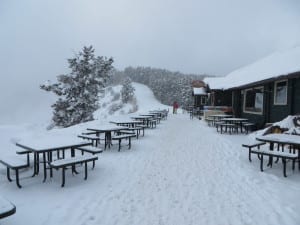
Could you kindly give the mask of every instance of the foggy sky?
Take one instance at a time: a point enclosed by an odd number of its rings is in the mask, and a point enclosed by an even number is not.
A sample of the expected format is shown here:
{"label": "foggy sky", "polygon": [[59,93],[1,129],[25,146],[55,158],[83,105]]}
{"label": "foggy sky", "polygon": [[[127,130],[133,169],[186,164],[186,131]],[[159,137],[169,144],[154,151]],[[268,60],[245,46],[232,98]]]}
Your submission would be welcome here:
{"label": "foggy sky", "polygon": [[49,79],[54,81],[57,75],[68,72],[66,59],[71,57],[85,45],[93,45],[96,50],[96,54],[113,57],[115,61],[114,66],[120,70],[128,66],[150,66],[188,73],[225,75],[233,70],[246,65],[279,49],[284,49],[300,44],[300,3],[296,0],[161,0],[48,0],[0,0],[0,7],[0,71],[1,81],[0,86],[1,102],[0,111],[11,105],[17,108],[15,98],[21,98],[25,95],[31,96],[31,105],[42,104],[40,100],[41,96],[48,98],[38,89],[38,85]]}

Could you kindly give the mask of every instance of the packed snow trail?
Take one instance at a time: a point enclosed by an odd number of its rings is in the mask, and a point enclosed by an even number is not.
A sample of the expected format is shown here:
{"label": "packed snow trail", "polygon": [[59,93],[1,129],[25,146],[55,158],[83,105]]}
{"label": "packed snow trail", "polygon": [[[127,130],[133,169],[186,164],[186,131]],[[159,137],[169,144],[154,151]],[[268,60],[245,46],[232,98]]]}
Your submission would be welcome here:
{"label": "packed snow trail", "polygon": [[[291,197],[297,197],[299,192],[299,179],[294,183],[293,179],[286,179],[282,177],[270,176],[266,173],[261,173],[256,162],[250,164],[247,160],[247,151],[243,151],[239,143],[234,143],[228,135],[221,135],[201,121],[197,120],[190,120],[186,114],[169,115],[168,120],[164,121],[155,129],[146,130],[146,136],[134,142],[131,150],[124,148],[119,152],[115,149],[105,151],[99,158],[94,171],[90,171],[88,180],[83,182],[81,177],[68,174],[66,188],[60,188],[60,173],[56,172],[52,181],[41,184],[40,180],[26,184],[24,189],[20,190],[13,189],[11,184],[5,185],[5,193],[18,207],[17,216],[2,223],[6,225],[11,224],[53,225],[57,224],[74,225],[179,225],[193,225],[197,224],[214,225],[232,225],[256,224],[269,225],[299,224],[300,220],[297,210],[300,204]],[[288,188],[289,194],[281,193]],[[31,196],[25,198],[18,195]],[[240,136],[240,140],[246,137]]]}

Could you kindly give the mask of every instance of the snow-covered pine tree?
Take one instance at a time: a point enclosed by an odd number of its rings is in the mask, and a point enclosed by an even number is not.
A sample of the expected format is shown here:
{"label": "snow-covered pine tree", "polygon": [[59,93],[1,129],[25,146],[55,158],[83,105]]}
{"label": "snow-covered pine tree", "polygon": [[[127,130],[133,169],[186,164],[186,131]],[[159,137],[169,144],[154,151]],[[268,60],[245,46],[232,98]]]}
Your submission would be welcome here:
{"label": "snow-covered pine tree", "polygon": [[182,108],[183,108],[187,110],[191,105],[193,105],[193,101],[192,94],[193,91],[192,86],[192,80],[188,77],[183,77],[182,88],[181,86],[182,100]]}
{"label": "snow-covered pine tree", "polygon": [[83,122],[93,120],[93,112],[99,108],[98,99],[100,90],[105,87],[105,83],[108,78],[113,67],[112,68],[113,59],[104,57],[95,57],[93,46],[88,47],[84,47],[82,51],[77,55],[74,58],[68,59],[69,67],[72,71],[66,75],[60,75],[57,77],[58,83],[41,85],[41,89],[52,92],[59,96],[59,99],[52,105],[53,111],[53,126],[66,127],[71,126]]}
{"label": "snow-covered pine tree", "polygon": [[132,85],[131,79],[128,77],[126,77],[123,83],[123,85],[121,91],[122,102],[125,103],[127,103],[131,101],[135,98],[134,93],[135,90],[133,86]]}

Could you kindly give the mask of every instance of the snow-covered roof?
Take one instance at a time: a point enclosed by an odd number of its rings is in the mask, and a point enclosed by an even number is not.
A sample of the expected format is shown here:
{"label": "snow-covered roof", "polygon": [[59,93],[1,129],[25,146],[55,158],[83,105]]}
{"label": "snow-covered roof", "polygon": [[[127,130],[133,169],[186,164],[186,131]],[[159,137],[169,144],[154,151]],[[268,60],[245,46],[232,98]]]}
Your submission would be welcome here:
{"label": "snow-covered roof", "polygon": [[237,87],[268,79],[273,78],[284,75],[287,75],[294,72],[300,71],[300,45],[291,49],[283,51],[278,51],[272,54],[245,67],[236,70],[230,73],[226,77],[212,78],[205,78],[205,83],[208,83],[211,89],[227,89]]}
{"label": "snow-covered roof", "polygon": [[198,88],[194,87],[193,90],[194,95],[205,95],[206,93],[205,88],[204,87]]}

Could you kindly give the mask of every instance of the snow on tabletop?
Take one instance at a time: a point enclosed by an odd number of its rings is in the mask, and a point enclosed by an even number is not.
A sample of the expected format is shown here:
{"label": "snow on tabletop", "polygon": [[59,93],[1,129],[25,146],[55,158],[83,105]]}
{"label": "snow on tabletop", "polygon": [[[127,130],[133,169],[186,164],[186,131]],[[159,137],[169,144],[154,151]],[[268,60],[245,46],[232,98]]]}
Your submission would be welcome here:
{"label": "snow on tabletop", "polygon": [[263,136],[259,136],[256,138],[261,138],[263,140],[268,140],[273,141],[271,140],[277,141],[289,143],[293,143],[298,144],[300,145],[300,136],[296,135],[284,134],[273,133],[275,134],[270,134]]}
{"label": "snow on tabletop", "polygon": [[249,65],[242,68],[236,70],[230,73],[226,77],[212,78],[205,78],[203,82],[208,83],[211,89],[226,89],[230,88],[237,87],[259,81],[283,75],[287,75],[294,72],[300,71],[300,65],[299,61],[300,55],[300,46],[299,46],[283,51],[278,51],[268,56]]}
{"label": "snow on tabletop", "polygon": [[89,127],[89,129],[94,130],[110,131],[118,130],[123,129],[124,129],[124,127],[115,125],[107,124],[109,125],[102,125],[98,127]]}
{"label": "snow on tabletop", "polygon": [[81,139],[74,135],[75,136],[66,136],[68,135],[63,136],[59,136],[49,135],[47,138],[47,136],[39,138],[33,139],[22,139],[22,140],[17,142],[17,143],[36,150],[42,150],[51,148],[55,148],[80,144],[88,143],[90,142],[85,141],[81,141]]}

